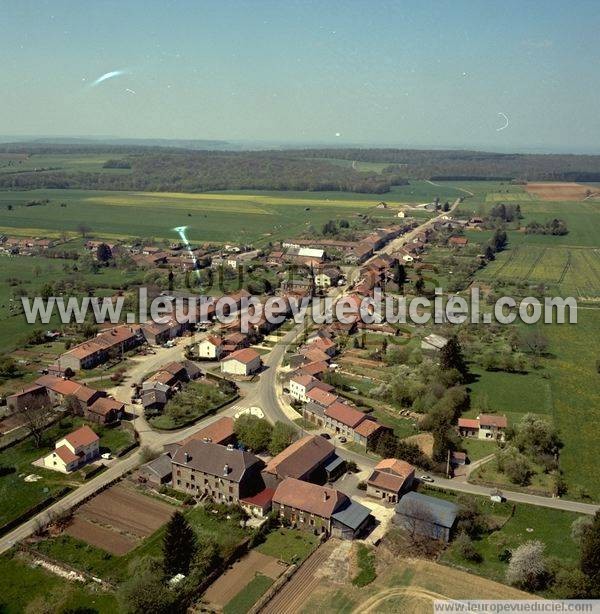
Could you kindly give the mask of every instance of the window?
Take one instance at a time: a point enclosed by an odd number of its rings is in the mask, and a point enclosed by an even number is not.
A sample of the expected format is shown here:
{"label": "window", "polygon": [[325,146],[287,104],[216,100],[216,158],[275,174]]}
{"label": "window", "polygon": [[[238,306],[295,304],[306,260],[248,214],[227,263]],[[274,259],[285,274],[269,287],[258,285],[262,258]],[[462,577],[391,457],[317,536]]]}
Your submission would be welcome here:
{"label": "window", "polygon": [[181,471],[178,469],[176,473],[177,476],[180,476],[181,475]]}
{"label": "window", "polygon": [[195,481],[195,474],[192,473],[191,476],[191,480],[194,481]]}

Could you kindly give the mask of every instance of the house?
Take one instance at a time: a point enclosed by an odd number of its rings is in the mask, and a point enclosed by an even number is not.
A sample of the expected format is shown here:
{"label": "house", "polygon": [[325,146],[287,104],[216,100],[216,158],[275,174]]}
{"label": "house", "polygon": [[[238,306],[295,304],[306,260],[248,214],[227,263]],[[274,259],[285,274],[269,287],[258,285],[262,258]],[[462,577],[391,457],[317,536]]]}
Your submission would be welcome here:
{"label": "house", "polygon": [[458,425],[459,434],[463,437],[474,437],[484,440],[494,440],[505,441],[505,433],[507,426],[507,418],[503,415],[481,414],[474,419],[466,418],[458,418]]}
{"label": "house", "polygon": [[238,503],[240,499],[257,493],[264,488],[260,472],[264,464],[259,458],[248,452],[234,448],[232,444],[225,446],[198,440],[192,440],[181,446],[174,454],[172,460],[172,487],[176,490],[198,497],[207,496],[217,502],[232,504]]}
{"label": "house", "polygon": [[448,339],[440,335],[436,334],[431,334],[424,337],[421,341],[421,349],[423,350],[436,352],[441,350],[448,343]]}
{"label": "house", "polygon": [[370,510],[362,505],[356,503],[344,494],[335,489],[306,482],[292,478],[286,478],[278,486],[273,497],[273,510],[295,527],[311,531],[315,534],[323,533],[343,538],[354,538],[366,528],[371,519]]}
{"label": "house", "polygon": [[159,487],[170,483],[172,478],[172,461],[171,457],[168,453],[164,453],[155,459],[141,466],[138,472],[138,479],[155,487]]}
{"label": "house", "polygon": [[342,277],[341,271],[339,269],[332,267],[328,267],[319,272],[315,277],[315,285],[320,288],[328,288],[332,286],[337,286],[339,281]]}
{"label": "house", "polygon": [[371,447],[372,443],[376,440],[386,431],[391,431],[389,427],[385,426],[370,418],[366,418],[355,427],[353,437],[354,441],[366,448]]}
{"label": "house", "polygon": [[355,429],[362,421],[366,419],[366,415],[357,409],[349,405],[336,401],[327,407],[324,412],[325,420],[325,425],[336,433],[352,438]]}
{"label": "house", "polygon": [[68,473],[97,458],[99,454],[99,437],[89,426],[85,425],[70,433],[55,443],[55,449],[43,459],[44,467],[64,473]]}
{"label": "house", "polygon": [[308,435],[296,441],[270,460],[262,471],[263,480],[268,487],[276,488],[279,483],[286,478],[291,477],[299,480],[323,483],[327,477],[324,468],[335,456],[335,447],[324,438],[316,435]]}
{"label": "house", "polygon": [[448,239],[448,244],[453,247],[463,247],[467,245],[469,240],[465,237],[461,236],[453,236]]}
{"label": "house", "polygon": [[181,335],[183,328],[182,324],[173,319],[166,322],[150,322],[142,324],[140,327],[141,332],[147,342],[152,345],[163,345],[168,341]]}
{"label": "house", "polygon": [[26,387],[19,392],[14,393],[6,397],[7,407],[10,413],[16,412],[28,407],[35,407],[44,405],[50,402],[46,387],[36,384]]}
{"label": "house", "polygon": [[193,440],[205,441],[225,446],[235,442],[234,419],[228,416],[224,416],[216,420],[209,425],[196,432],[179,442],[180,445],[184,445]]}
{"label": "house", "polygon": [[221,361],[221,372],[229,374],[247,376],[255,373],[260,370],[262,363],[260,355],[257,351],[251,348],[243,348],[232,353]]}
{"label": "house", "polygon": [[112,356],[117,356],[130,349],[134,348],[142,342],[143,338],[138,329],[128,326],[118,326],[108,331],[101,333],[94,338],[77,345],[61,355],[58,362],[63,369],[69,368],[75,371],[82,369],[90,369],[105,362]]}
{"label": "house", "polygon": [[319,381],[316,377],[307,374],[293,376],[289,381],[289,390],[290,396],[300,402],[305,403],[308,401],[307,394]]}
{"label": "house", "polygon": [[213,360],[219,360],[222,354],[224,342],[222,338],[212,335],[210,335],[198,343],[198,355],[200,359]]}
{"label": "house", "polygon": [[318,362],[324,361],[325,362],[329,361],[331,358],[327,353],[312,344],[300,348],[299,353],[304,356],[307,363]]}
{"label": "house", "polygon": [[308,347],[319,349],[330,357],[334,356],[337,350],[337,346],[330,338],[317,336],[307,341]]}
{"label": "house", "polygon": [[156,415],[162,411],[168,400],[167,392],[169,387],[157,383],[153,388],[142,390],[141,399],[145,414],[148,416]]}
{"label": "house", "polygon": [[107,395],[103,391],[92,389],[78,382],[49,375],[46,375],[39,378],[35,381],[35,385],[42,386],[46,389],[50,402],[55,405],[63,404],[67,396],[74,397],[79,403],[80,415],[84,413],[87,407],[91,406],[96,400]]}
{"label": "house", "polygon": [[266,516],[271,509],[272,505],[272,501],[275,490],[271,488],[266,488],[254,495],[240,499],[239,504],[248,514],[255,517],[262,518]]}
{"label": "house", "polygon": [[340,397],[330,392],[321,389],[317,387],[313,387],[307,392],[306,396],[308,401],[311,401],[325,408],[330,406],[335,403],[340,401]]}
{"label": "house", "polygon": [[101,424],[110,424],[119,421],[123,415],[125,407],[124,403],[121,402],[109,397],[100,397],[89,406],[85,408],[84,415],[88,420]]}
{"label": "house", "polygon": [[384,459],[377,464],[367,480],[367,495],[391,503],[397,502],[402,494],[410,489],[414,480],[415,469],[410,463],[392,458],[390,459]]}
{"label": "house", "polygon": [[401,497],[395,508],[394,523],[410,533],[424,536],[444,542],[448,542],[454,527],[459,510],[458,506],[451,502],[445,500],[415,492],[410,492]]}

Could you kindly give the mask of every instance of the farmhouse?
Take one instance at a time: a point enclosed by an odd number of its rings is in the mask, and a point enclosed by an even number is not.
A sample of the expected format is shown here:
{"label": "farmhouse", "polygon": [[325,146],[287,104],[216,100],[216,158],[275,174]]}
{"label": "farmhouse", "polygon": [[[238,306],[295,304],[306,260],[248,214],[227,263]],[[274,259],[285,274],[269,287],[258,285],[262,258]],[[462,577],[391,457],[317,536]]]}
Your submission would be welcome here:
{"label": "farmhouse", "polygon": [[318,482],[323,482],[326,478],[325,466],[336,456],[334,446],[328,441],[322,437],[314,435],[308,435],[293,443],[268,462],[262,473],[265,484],[270,487],[275,488],[284,479],[290,477],[305,481]]}
{"label": "farmhouse", "polygon": [[411,488],[414,478],[415,468],[407,462],[392,458],[390,459],[385,459],[379,462],[367,480],[367,495],[391,503],[397,502],[402,493],[407,491]]}
{"label": "farmhouse", "polygon": [[77,382],[49,375],[46,375],[36,379],[35,384],[42,386],[46,389],[51,403],[58,405],[64,403],[66,396],[74,397],[78,402],[82,413],[98,399],[106,395],[105,392],[93,389]]}
{"label": "farmhouse", "polygon": [[339,281],[342,277],[341,271],[337,268],[332,267],[328,267],[319,272],[315,277],[315,285],[320,288],[328,288],[332,286],[337,286]]}
{"label": "farmhouse", "polygon": [[198,355],[200,359],[216,360],[220,360],[223,350],[223,339],[214,335],[210,335],[198,343]]}
{"label": "farmhouse", "polygon": [[340,400],[338,396],[330,392],[321,389],[317,387],[313,387],[307,392],[306,396],[308,400],[313,402],[325,408],[329,407]]}
{"label": "farmhouse", "polygon": [[111,355],[118,355],[140,344],[143,339],[139,332],[128,326],[119,326],[115,328],[100,334],[93,339],[82,343],[72,348],[60,356],[59,363],[63,369],[69,368],[75,371],[81,369],[90,369],[107,361]]}
{"label": "farmhouse", "polygon": [[409,492],[403,496],[397,504],[395,510],[394,522],[411,534],[423,535],[444,542],[448,542],[458,514],[458,506],[448,501],[414,492]]}
{"label": "farmhouse", "polygon": [[450,246],[457,247],[463,247],[467,245],[469,240],[465,237],[461,236],[454,236],[449,238],[448,243]]}
{"label": "farmhouse", "polygon": [[89,426],[83,426],[55,442],[55,449],[43,459],[44,467],[64,473],[68,473],[78,468],[97,457],[99,453],[99,437]]}
{"label": "farmhouse", "polygon": [[336,401],[327,407],[324,412],[325,420],[325,425],[333,430],[336,434],[340,434],[352,437],[355,429],[362,421],[366,419],[366,415],[357,409],[349,405]]}
{"label": "farmhouse", "polygon": [[225,446],[198,440],[192,440],[181,446],[174,454],[172,460],[172,487],[177,490],[198,497],[205,495],[218,502],[229,504],[238,503],[240,499],[258,493],[263,487],[260,471],[264,465],[259,458],[248,452],[236,449],[231,445]]}
{"label": "farmhouse", "polygon": [[38,384],[34,384],[18,392],[7,396],[6,400],[8,410],[12,413],[19,411],[25,408],[39,405],[43,405],[49,402],[49,397],[46,388]]}
{"label": "farmhouse", "polygon": [[122,418],[124,412],[125,404],[110,397],[100,397],[93,402],[90,406],[86,407],[84,414],[88,420],[101,424],[108,424],[116,422]]}
{"label": "farmhouse", "polygon": [[273,497],[275,490],[271,488],[266,488],[254,495],[240,499],[239,504],[244,510],[252,516],[263,518],[271,509]]}
{"label": "farmhouse", "polygon": [[314,532],[315,534],[324,533],[342,538],[351,539],[357,536],[367,527],[371,520],[370,510],[354,501],[338,490],[287,477],[278,486],[273,497],[273,510],[279,513],[281,518],[286,518],[293,526]]}
{"label": "farmhouse", "polygon": [[223,373],[246,376],[250,375],[259,371],[262,365],[262,361],[259,353],[255,350],[251,348],[244,348],[234,352],[221,361],[221,369]]}
{"label": "farmhouse", "polygon": [[290,396],[298,401],[305,403],[308,401],[307,394],[310,390],[318,384],[319,380],[314,376],[307,374],[297,375],[289,379],[289,386]]}
{"label": "farmhouse", "polygon": [[168,453],[164,453],[155,459],[141,466],[138,472],[138,477],[141,481],[157,487],[170,483],[172,478],[172,461],[171,457]]}
{"label": "farmhouse", "polygon": [[370,418],[367,418],[360,422],[354,429],[354,436],[353,434],[354,441],[358,443],[366,448],[370,446],[372,442],[378,438],[385,431],[390,431],[390,428],[381,424]]}
{"label": "farmhouse", "polygon": [[204,441],[221,445],[227,445],[235,442],[234,423],[234,418],[225,416],[218,419],[209,425],[201,429],[179,442],[179,445],[184,445],[191,441],[195,440]]}
{"label": "farmhouse", "polygon": [[495,440],[504,441],[507,424],[506,416],[502,415],[480,414],[476,419],[464,418],[459,418],[458,423],[459,434],[464,437],[474,437],[484,440]]}

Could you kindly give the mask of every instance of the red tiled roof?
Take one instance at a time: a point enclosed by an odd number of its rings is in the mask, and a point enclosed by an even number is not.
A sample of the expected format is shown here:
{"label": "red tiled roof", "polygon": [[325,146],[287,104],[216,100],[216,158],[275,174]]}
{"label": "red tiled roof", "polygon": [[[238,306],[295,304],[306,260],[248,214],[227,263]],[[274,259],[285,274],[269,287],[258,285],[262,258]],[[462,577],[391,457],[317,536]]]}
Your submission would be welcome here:
{"label": "red tiled roof", "polygon": [[484,414],[480,414],[478,418],[480,425],[490,426],[494,426],[498,428],[507,428],[507,420],[506,416],[502,415]]}
{"label": "red tiled roof", "polygon": [[300,349],[300,353],[310,362],[327,362],[332,358],[326,353],[318,348],[312,348],[310,346]]}
{"label": "red tiled roof", "polygon": [[65,464],[68,464],[79,459],[77,455],[71,452],[67,446],[63,445],[53,450]]}
{"label": "red tiled roof", "polygon": [[331,393],[323,390],[319,388],[315,387],[310,390],[306,395],[306,397],[324,407],[329,407],[340,398],[336,395]]}
{"label": "red tiled roof", "polygon": [[305,387],[312,383],[317,381],[316,378],[311,375],[307,374],[298,375],[290,379],[290,382],[293,382],[301,386]]}
{"label": "red tiled roof", "polygon": [[409,463],[405,461],[393,458],[390,458],[381,460],[376,466],[375,469],[381,470],[393,473],[397,475],[404,476],[411,475],[409,474],[414,473],[414,467]]}
{"label": "red tiled roof", "polygon": [[217,336],[213,335],[208,335],[204,341],[205,341],[216,347],[220,347],[223,343],[223,339]]}
{"label": "red tiled roof", "polygon": [[334,489],[291,478],[285,478],[278,486],[273,497],[273,502],[320,516],[320,517],[329,519],[341,505],[347,501],[348,497],[339,491]]}
{"label": "red tiled roof", "polygon": [[70,380],[65,380],[61,378],[49,375],[45,375],[37,379],[35,383],[40,386],[47,388],[58,394],[65,396],[69,395],[73,395],[79,400],[86,403],[99,392],[78,382]]}
{"label": "red tiled roof", "polygon": [[254,505],[259,506],[263,508],[272,501],[276,489],[266,488],[258,493],[252,496],[241,499],[240,498],[240,502],[250,505]]}
{"label": "red tiled roof", "polygon": [[244,364],[249,364],[261,355],[255,350],[251,348],[244,348],[234,352],[222,360],[225,362],[231,360],[237,360]]}
{"label": "red tiled roof", "polygon": [[354,429],[357,434],[367,438],[377,431],[382,428],[382,425],[370,419],[365,419]]}
{"label": "red tiled roof", "polygon": [[327,363],[323,361],[317,362],[312,362],[302,366],[302,367],[299,371],[300,374],[306,374],[315,375],[326,372],[329,368]]}
{"label": "red tiled roof", "polygon": [[299,478],[307,474],[316,468],[319,464],[324,462],[334,451],[334,446],[324,438],[316,435],[307,435],[293,443],[269,461],[264,470],[269,473],[276,474],[280,477],[290,477]]}
{"label": "red tiled roof", "polygon": [[464,428],[475,429],[479,429],[479,420],[476,419],[460,418],[458,420],[458,426]]}
{"label": "red tiled roof", "polygon": [[214,422],[196,432],[179,442],[182,446],[193,440],[203,440],[207,439],[213,443],[219,444],[231,438],[234,434],[234,422],[233,418],[225,416],[220,418]]}
{"label": "red tiled roof", "polygon": [[102,416],[106,416],[111,410],[122,411],[124,408],[124,404],[114,399],[107,397],[100,397],[89,407],[89,411],[98,414]]}
{"label": "red tiled roof", "polygon": [[351,428],[354,428],[367,417],[364,413],[355,408],[337,401],[325,409],[325,415]]}
{"label": "red tiled roof", "polygon": [[68,443],[75,448],[88,445],[96,441],[100,441],[98,436],[89,426],[85,425],[74,431],[62,438],[70,442]]}

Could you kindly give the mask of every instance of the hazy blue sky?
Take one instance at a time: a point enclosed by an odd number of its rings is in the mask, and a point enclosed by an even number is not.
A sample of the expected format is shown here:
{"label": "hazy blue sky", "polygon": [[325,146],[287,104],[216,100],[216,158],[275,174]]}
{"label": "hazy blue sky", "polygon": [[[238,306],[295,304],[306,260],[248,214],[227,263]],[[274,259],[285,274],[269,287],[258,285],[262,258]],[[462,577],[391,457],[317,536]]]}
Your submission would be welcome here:
{"label": "hazy blue sky", "polygon": [[[464,146],[509,149],[538,148],[600,152],[600,2],[534,1],[410,2],[400,1],[214,1],[55,1],[3,0],[0,4],[0,135],[111,135],[115,136],[389,144],[399,146]],[[119,69],[126,73],[90,88],[90,84],[102,74]],[[501,112],[511,121],[506,129],[497,131],[504,123]]]}

